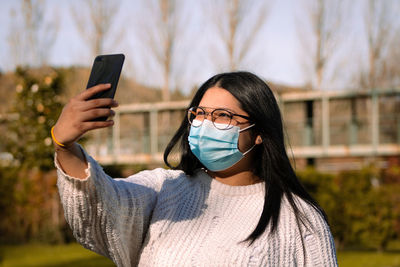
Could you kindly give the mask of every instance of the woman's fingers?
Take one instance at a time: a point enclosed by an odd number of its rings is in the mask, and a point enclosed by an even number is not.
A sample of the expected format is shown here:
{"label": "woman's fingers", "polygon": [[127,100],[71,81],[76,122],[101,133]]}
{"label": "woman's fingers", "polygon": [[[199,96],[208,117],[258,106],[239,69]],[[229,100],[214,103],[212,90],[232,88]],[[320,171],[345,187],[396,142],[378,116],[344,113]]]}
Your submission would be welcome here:
{"label": "woman's fingers", "polygon": [[118,104],[114,99],[108,98],[101,98],[97,99],[94,99],[85,101],[83,104],[82,110],[84,111],[101,107],[117,107],[118,105]]}
{"label": "woman's fingers", "polygon": [[109,98],[89,99],[96,94],[109,89],[111,85],[109,84],[100,84],[86,90],[70,100],[64,107],[56,124],[58,128],[55,128],[58,140],[62,143],[67,144],[74,142],[80,138],[85,132],[95,129],[109,127],[113,125],[113,120],[105,121],[93,121],[94,119],[102,117],[112,117],[116,113],[110,108],[118,106],[117,102],[114,100]]}
{"label": "woman's fingers", "polygon": [[76,97],[78,98],[76,99],[82,100],[86,100],[90,98],[96,94],[103,91],[107,90],[111,88],[111,84],[107,83],[109,84],[99,84],[88,89],[84,91]]}
{"label": "woman's fingers", "polygon": [[93,121],[83,122],[81,126],[82,130],[85,132],[96,129],[104,128],[112,126],[114,123],[114,121],[112,120],[109,120],[105,121]]}
{"label": "woman's fingers", "polygon": [[111,117],[115,115],[115,112],[112,110],[108,108],[94,108],[96,109],[91,109],[87,111],[82,113],[81,121],[84,122],[92,121],[93,120],[100,117]]}

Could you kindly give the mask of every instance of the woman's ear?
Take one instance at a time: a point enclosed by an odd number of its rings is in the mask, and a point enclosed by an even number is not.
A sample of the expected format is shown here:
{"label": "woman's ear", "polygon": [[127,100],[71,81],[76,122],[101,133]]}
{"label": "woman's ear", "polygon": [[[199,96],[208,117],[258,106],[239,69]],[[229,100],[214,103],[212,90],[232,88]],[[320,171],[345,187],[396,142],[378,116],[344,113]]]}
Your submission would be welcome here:
{"label": "woman's ear", "polygon": [[262,139],[260,135],[257,135],[255,142],[256,145],[258,145],[262,143]]}

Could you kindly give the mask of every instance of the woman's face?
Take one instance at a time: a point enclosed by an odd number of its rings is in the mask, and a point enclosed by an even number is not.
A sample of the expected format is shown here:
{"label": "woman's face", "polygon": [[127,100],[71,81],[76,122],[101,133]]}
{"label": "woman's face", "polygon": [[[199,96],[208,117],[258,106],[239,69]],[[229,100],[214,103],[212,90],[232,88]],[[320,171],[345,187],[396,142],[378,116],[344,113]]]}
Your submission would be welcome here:
{"label": "woman's face", "polygon": [[[226,90],[222,88],[214,86],[208,89],[205,93],[199,104],[199,106],[210,112],[215,109],[220,108],[227,109],[233,113],[242,115],[249,116],[240,106],[239,101],[230,93]],[[238,143],[238,149],[243,153],[247,151],[255,145],[261,143],[261,138],[252,135],[251,133],[251,129],[240,132]],[[248,169],[251,167],[251,153],[246,154],[244,158],[227,170],[235,169],[237,168],[244,169],[242,168]],[[251,125],[252,123],[243,118],[236,116],[233,118],[239,123],[236,125],[243,129]],[[208,119],[211,120],[210,116]]]}

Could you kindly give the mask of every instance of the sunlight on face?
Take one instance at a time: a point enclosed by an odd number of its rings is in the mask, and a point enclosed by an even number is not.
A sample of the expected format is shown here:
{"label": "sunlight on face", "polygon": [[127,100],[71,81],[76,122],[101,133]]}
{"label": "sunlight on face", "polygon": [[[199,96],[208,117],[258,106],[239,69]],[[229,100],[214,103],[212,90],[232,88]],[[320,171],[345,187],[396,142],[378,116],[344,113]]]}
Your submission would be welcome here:
{"label": "sunlight on face", "polygon": [[[198,106],[212,110],[218,108],[223,108],[237,114],[248,116],[248,114],[241,108],[238,100],[229,92],[223,88],[214,86],[208,89],[205,93]],[[239,150],[243,152],[248,150],[254,143],[254,139],[253,141],[249,131],[240,132],[238,146]],[[239,127],[242,128],[247,127],[250,123],[246,119],[239,117],[234,118],[239,122],[244,124]]]}
{"label": "sunlight on face", "polygon": [[[239,101],[229,92],[223,88],[214,86],[208,89],[205,93],[198,106],[205,108],[210,109],[211,112],[214,109],[221,108],[226,109],[234,113],[247,116],[249,115],[242,109],[241,109]],[[239,122],[246,122],[246,119],[238,117],[234,118]]]}

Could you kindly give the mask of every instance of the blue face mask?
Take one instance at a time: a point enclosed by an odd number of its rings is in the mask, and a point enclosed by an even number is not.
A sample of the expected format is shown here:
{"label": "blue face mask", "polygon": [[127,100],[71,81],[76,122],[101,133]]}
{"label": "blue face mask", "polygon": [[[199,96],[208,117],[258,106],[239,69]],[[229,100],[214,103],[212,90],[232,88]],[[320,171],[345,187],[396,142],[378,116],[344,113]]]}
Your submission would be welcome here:
{"label": "blue face mask", "polygon": [[239,133],[254,126],[254,124],[247,127],[241,130],[237,125],[227,130],[220,130],[215,127],[212,122],[208,120],[204,120],[202,124],[199,121],[200,126],[196,127],[196,119],[191,127],[188,139],[191,151],[208,170],[213,171],[221,171],[229,168],[239,161],[249,152],[254,148],[255,144],[247,151],[243,153],[238,150],[238,143]]}

